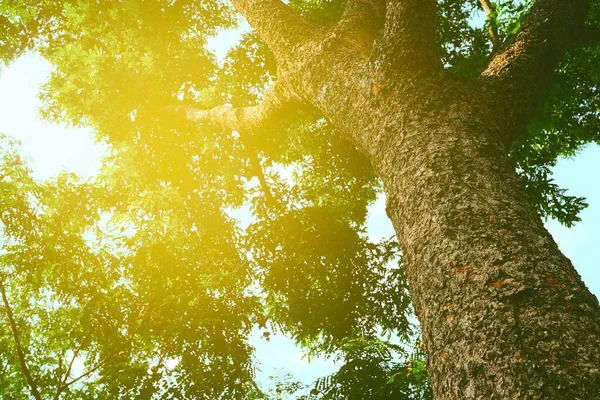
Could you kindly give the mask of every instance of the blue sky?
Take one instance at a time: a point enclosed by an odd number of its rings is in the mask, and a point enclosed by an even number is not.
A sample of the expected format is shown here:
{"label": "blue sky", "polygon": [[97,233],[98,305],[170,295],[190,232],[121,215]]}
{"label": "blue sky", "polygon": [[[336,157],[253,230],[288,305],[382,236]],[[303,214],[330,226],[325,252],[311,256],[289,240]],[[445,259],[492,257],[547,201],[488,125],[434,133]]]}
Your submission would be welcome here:
{"label": "blue sky", "polygon": [[[68,127],[63,125],[40,121],[37,110],[40,105],[37,95],[40,85],[45,82],[52,67],[36,55],[28,54],[0,71],[0,132],[10,135],[21,140],[23,152],[29,155],[35,178],[44,179],[54,176],[63,170],[75,172],[85,177],[93,177],[98,171],[104,149],[93,141],[90,129]],[[600,296],[600,274],[595,261],[600,255],[600,184],[596,175],[600,170],[600,147],[592,144],[571,159],[561,160],[554,170],[556,182],[561,186],[568,189],[570,194],[586,197],[590,206],[580,214],[583,220],[572,228],[566,228],[555,221],[547,221],[546,225],[564,253],[571,259],[587,285],[596,296]],[[330,360],[314,359],[309,363],[290,338],[277,334],[268,342],[261,338],[258,331],[251,340],[256,349],[256,358],[263,366],[258,378],[267,383],[269,375],[290,372],[303,381],[310,382],[316,378],[335,371],[335,364]],[[385,212],[385,201],[381,197],[371,208],[368,223],[369,234],[376,239],[393,235],[393,230]],[[221,58],[230,44],[239,38],[239,32],[225,32],[219,39],[209,44]]]}

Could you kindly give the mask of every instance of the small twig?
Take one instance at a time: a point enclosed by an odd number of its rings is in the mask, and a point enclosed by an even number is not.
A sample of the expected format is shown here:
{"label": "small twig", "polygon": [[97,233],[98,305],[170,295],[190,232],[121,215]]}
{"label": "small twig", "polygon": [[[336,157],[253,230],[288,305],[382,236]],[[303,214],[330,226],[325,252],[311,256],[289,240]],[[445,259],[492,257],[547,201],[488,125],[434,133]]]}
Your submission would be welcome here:
{"label": "small twig", "polygon": [[107,363],[107,359],[105,359],[101,361],[96,365],[78,377],[70,381],[65,383],[64,388],[66,388],[84,378],[90,375]]}
{"label": "small twig", "polygon": [[242,143],[248,152],[248,156],[253,175],[256,176],[259,181],[259,183],[264,194],[268,205],[272,205],[280,211],[285,211],[284,207],[277,201],[272,192],[267,181],[259,158],[256,150],[253,145],[246,140],[244,140],[243,133],[238,131]]}
{"label": "small twig", "polygon": [[58,391],[60,387],[60,383],[62,380],[62,374],[63,360],[64,352],[63,352],[59,355],[58,362],[57,370],[56,372],[58,385],[57,386],[57,394],[58,396]]}
{"label": "small twig", "polygon": [[250,157],[250,161],[253,165],[255,171],[254,174],[258,179],[262,190],[266,198],[268,204],[272,205],[280,211],[284,211],[283,206],[277,201],[272,192],[267,181],[260,161],[255,153],[251,153],[249,157]]}
{"label": "small twig", "polygon": [[71,373],[73,364],[85,342],[85,337],[79,344],[75,350],[73,356],[70,361],[65,373],[59,381],[54,399],[58,399],[60,395],[68,386],[66,383]]}

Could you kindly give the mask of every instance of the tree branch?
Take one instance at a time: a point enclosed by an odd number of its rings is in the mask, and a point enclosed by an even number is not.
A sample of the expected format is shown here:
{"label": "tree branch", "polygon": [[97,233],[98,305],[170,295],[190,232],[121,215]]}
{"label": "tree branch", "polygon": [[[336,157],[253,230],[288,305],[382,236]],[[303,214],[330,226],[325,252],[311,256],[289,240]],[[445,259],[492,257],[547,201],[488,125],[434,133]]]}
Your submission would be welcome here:
{"label": "tree branch", "polygon": [[537,109],[557,67],[567,50],[577,45],[581,37],[588,8],[589,0],[537,0],[523,23],[519,32],[508,39],[496,53],[481,76],[495,102],[494,107],[501,109],[509,122],[506,140],[507,147],[523,133],[526,125]]}
{"label": "tree branch", "polygon": [[496,22],[495,17],[495,9],[490,0],[480,0],[480,3],[487,15],[487,22],[489,26],[488,30],[488,34],[492,43],[494,51],[498,47],[499,43],[499,36]]}
{"label": "tree branch", "polygon": [[108,362],[108,361],[109,360],[105,359],[96,364],[95,366],[89,369],[78,377],[71,380],[72,381],[65,382],[64,386],[63,386],[65,389],[84,378],[90,375],[96,371]]}
{"label": "tree branch", "polygon": [[234,107],[223,105],[210,109],[204,110],[181,105],[170,106],[166,109],[181,115],[188,120],[198,122],[204,124],[215,124],[226,130],[244,131],[248,134],[252,134],[280,121],[290,114],[302,107],[302,103],[285,91],[280,89],[280,85],[276,83],[268,90],[262,103],[255,106],[243,107]]}
{"label": "tree branch", "polygon": [[54,399],[58,399],[60,395],[68,386],[66,383],[71,373],[73,365],[83,346],[85,341],[85,337],[73,352],[73,355],[67,367],[64,377],[62,376],[58,383],[56,393]]}
{"label": "tree branch", "polygon": [[310,24],[290,8],[279,0],[231,0],[237,11],[241,13],[252,27],[267,44],[276,57],[276,58],[288,53],[295,46],[310,37],[316,28]]}
{"label": "tree branch", "polygon": [[8,319],[19,361],[22,371],[26,378],[32,394],[36,400],[42,400],[41,395],[33,378],[27,365],[25,357],[19,337],[17,327],[6,293],[3,280],[0,278],[0,290],[4,306]]}
{"label": "tree branch", "polygon": [[253,170],[253,174],[257,177],[262,191],[265,197],[267,205],[273,206],[278,210],[282,212],[286,210],[277,200],[274,196],[267,181],[259,158],[256,153],[256,150],[248,143],[244,142],[248,152],[249,161]]}
{"label": "tree branch", "polygon": [[63,358],[65,354],[65,353],[64,349],[59,356],[58,359],[58,364],[56,372],[57,380],[58,384],[55,399],[59,394],[59,389],[61,385],[63,374],[62,376]]}
{"label": "tree branch", "polygon": [[387,68],[391,72],[402,72],[412,74],[441,69],[441,64],[436,36],[436,22],[437,4],[436,0],[386,0],[386,6],[385,23],[382,40],[377,50],[378,55],[377,60],[381,63],[383,68]]}
{"label": "tree branch", "polygon": [[371,49],[376,36],[383,26],[385,15],[385,0],[348,0],[343,14],[336,28],[336,33],[344,35],[361,49],[366,56],[370,55]]}

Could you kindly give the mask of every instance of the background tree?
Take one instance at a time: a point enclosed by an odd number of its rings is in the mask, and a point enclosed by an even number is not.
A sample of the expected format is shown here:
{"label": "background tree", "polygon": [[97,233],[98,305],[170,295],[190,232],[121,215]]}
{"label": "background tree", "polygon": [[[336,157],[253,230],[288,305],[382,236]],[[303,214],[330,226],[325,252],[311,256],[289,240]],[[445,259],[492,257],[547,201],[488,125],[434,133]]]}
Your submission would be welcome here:
{"label": "background tree", "polygon": [[[253,28],[220,66],[205,47],[207,37],[236,24],[232,7],[217,1],[190,2],[130,1],[114,4],[89,1],[7,2],[0,9],[5,29],[0,43],[7,62],[25,50],[36,49],[57,68],[43,92],[45,118],[92,126],[99,139],[112,146],[101,181],[102,208],[123,231],[117,282],[146,301],[132,319],[143,322],[168,358],[183,352],[176,368],[205,370],[187,383],[177,382],[181,397],[231,398],[250,392],[251,372],[246,337],[252,323],[290,333],[303,345],[325,353],[347,349],[347,362],[357,360],[353,337],[375,339],[380,328],[406,333],[409,299],[402,269],[389,264],[396,252],[391,242],[371,243],[364,233],[366,209],[384,186],[388,201],[388,213],[395,227],[429,359],[428,369],[437,398],[593,398],[599,391],[599,306],[542,226],[538,215],[553,216],[569,226],[585,204],[583,199],[568,196],[552,182],[549,169],[560,155],[569,155],[598,137],[598,8],[598,2],[539,0],[535,2],[415,1],[256,1],[232,1]],[[226,211],[244,206],[253,214],[249,228],[241,233]],[[126,396],[126,387],[139,388],[139,377],[128,383],[115,380],[113,392]],[[471,21],[478,8],[488,12],[487,26],[476,28]],[[164,340],[169,326],[178,331],[175,352]],[[150,364],[162,355],[148,354],[138,374],[146,376]],[[174,377],[146,385],[158,394]],[[363,361],[377,356],[377,346],[365,345]],[[211,375],[213,370],[219,385],[194,381]],[[136,329],[122,327],[114,332],[137,336]],[[111,315],[115,322],[127,320],[123,315]],[[98,366],[100,377],[111,370]],[[235,379],[221,379],[230,372]]]}

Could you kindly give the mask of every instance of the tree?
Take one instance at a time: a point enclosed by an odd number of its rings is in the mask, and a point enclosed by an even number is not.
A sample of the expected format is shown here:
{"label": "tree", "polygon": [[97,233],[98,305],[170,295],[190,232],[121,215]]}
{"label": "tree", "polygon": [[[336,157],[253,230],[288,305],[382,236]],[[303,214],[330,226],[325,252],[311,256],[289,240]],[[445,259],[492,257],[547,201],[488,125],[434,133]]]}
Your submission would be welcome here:
{"label": "tree", "polygon": [[[560,155],[572,154],[587,143],[598,140],[598,23],[600,7],[597,1],[476,2],[472,1],[324,1],[232,0],[233,5],[254,29],[219,67],[204,47],[207,36],[233,24],[232,9],[218,1],[193,2],[125,1],[117,6],[84,1],[21,2],[2,7],[7,27],[2,43],[4,60],[33,47],[57,67],[44,92],[46,118],[90,125],[113,149],[103,180],[111,190],[104,207],[143,227],[133,234],[132,254],[149,263],[136,275],[141,277],[155,265],[190,265],[188,258],[211,254],[209,265],[238,266],[232,299],[246,300],[247,280],[256,278],[265,292],[261,301],[269,318],[303,343],[327,352],[362,330],[373,336],[376,325],[405,331],[407,294],[403,285],[405,272],[419,319],[435,398],[594,398],[600,390],[600,307],[543,226],[540,217],[549,215],[571,225],[585,204],[583,199],[568,196],[552,182],[548,169]],[[390,243],[371,243],[362,232],[367,207],[378,191],[380,178],[387,198],[387,209],[403,253],[403,269],[383,268],[391,257]],[[238,207],[250,203],[254,219],[242,239],[224,210]],[[489,14],[486,27],[474,28],[469,19],[479,6]],[[250,304],[238,314],[238,332],[244,333],[243,315],[254,315]],[[282,164],[296,171],[293,184],[283,178]]]}

